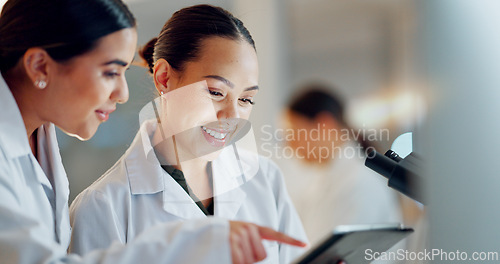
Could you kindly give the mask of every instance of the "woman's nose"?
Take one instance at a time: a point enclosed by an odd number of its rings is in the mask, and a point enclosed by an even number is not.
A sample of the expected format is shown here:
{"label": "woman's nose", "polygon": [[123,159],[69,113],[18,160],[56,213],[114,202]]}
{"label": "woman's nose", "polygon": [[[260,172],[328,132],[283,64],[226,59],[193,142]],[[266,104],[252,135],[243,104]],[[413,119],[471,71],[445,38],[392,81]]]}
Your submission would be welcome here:
{"label": "woman's nose", "polygon": [[217,117],[219,120],[222,119],[241,118],[240,117],[238,110],[238,105],[237,100],[232,100],[225,102],[221,107],[217,114]]}
{"label": "woman's nose", "polygon": [[124,78],[122,81],[118,82],[116,87],[112,94],[111,94],[110,98],[112,101],[116,101],[118,103],[122,104],[128,101],[129,97],[129,93],[127,81]]}

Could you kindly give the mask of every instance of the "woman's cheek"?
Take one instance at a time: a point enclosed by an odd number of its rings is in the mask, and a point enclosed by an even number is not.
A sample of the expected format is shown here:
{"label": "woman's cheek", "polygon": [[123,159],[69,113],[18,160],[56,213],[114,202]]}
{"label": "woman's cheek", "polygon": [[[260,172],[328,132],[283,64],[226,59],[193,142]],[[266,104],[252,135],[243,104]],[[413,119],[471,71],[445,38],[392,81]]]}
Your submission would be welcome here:
{"label": "woman's cheek", "polygon": [[245,109],[240,113],[240,117],[243,119],[248,120],[252,111],[252,106],[251,106],[249,107],[248,107]]}

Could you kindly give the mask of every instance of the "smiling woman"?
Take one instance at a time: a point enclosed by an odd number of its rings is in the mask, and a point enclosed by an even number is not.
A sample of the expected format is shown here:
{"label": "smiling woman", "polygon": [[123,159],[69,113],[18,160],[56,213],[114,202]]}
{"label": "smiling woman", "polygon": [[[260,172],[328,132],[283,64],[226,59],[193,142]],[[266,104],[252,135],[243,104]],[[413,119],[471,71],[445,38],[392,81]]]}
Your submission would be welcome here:
{"label": "smiling woman", "polygon": [[[70,209],[73,220],[73,242],[70,250],[81,253],[108,246],[115,240],[125,243],[155,224],[216,216],[236,220],[251,221],[306,240],[301,223],[286,191],[280,170],[270,161],[239,149],[239,139],[250,130],[248,120],[255,103],[255,97],[258,91],[258,65],[254,41],[242,22],[224,9],[208,5],[198,5],[179,10],[167,21],[158,37],[153,39],[142,49],[141,54],[146,61],[160,97],[152,102],[156,118],[144,122],[134,142],[113,168],[76,198]],[[263,263],[289,263],[303,251],[299,248],[266,241],[263,244],[268,256]],[[258,248],[263,246],[258,238],[249,243],[241,243],[240,238],[231,236],[232,260],[237,263],[246,263],[245,259],[253,261],[259,260]],[[94,215],[100,224],[104,222],[109,228],[104,230],[97,225],[95,220],[85,219],[86,215]],[[251,232],[250,237],[259,238],[259,234]]]}
{"label": "smiling woman", "polygon": [[[160,94],[164,93],[167,98],[168,93],[172,91],[183,94],[182,97],[189,99],[182,105],[165,98],[162,115],[165,120],[163,130],[168,131],[183,132],[175,137],[178,160],[185,161],[201,157],[205,154],[219,150],[225,145],[227,136],[229,142],[237,130],[245,124],[249,117],[254,103],[254,98],[257,93],[258,73],[257,57],[253,47],[245,41],[233,40],[216,36],[211,36],[200,42],[199,58],[181,65],[184,70],[180,71],[174,70],[165,59],[160,59],[155,63],[154,72],[155,85]],[[206,85],[202,88],[189,93],[183,87],[203,80]],[[176,156],[167,152],[173,148],[159,148],[159,153],[166,157]],[[213,155],[209,157],[204,157],[205,161],[215,159]],[[223,133],[225,135],[224,140],[220,138]]]}
{"label": "smiling woman", "polygon": [[[43,119],[56,124],[64,131],[81,139],[87,139],[92,137],[100,123],[107,121],[110,115],[116,108],[116,103],[125,103],[128,99],[128,89],[125,77],[125,71],[132,60],[135,50],[133,43],[137,43],[137,35],[134,29],[124,29],[111,34],[100,39],[94,48],[84,56],[75,57],[62,64],[56,64],[54,71],[55,77],[50,80],[50,84],[54,87],[50,92],[46,103],[53,107],[41,107],[37,114]],[[62,116],[56,113],[65,113]]]}
{"label": "smiling woman", "polygon": [[[85,4],[81,1],[42,4],[31,1],[11,1],[6,3],[2,11],[2,19],[0,25],[1,38],[0,43],[0,69],[21,111],[33,151],[35,147],[35,130],[47,122],[53,123],[64,131],[81,139],[87,139],[93,136],[101,122],[106,120],[108,115],[115,107],[116,103],[125,103],[128,98],[128,90],[123,72],[134,56],[137,38],[134,21],[131,12],[124,13],[116,12],[119,8],[126,11],[124,4],[117,1],[92,1]],[[40,9],[48,9],[61,14],[55,19],[46,14],[38,14]],[[80,8],[95,10],[92,16],[80,12]],[[109,23],[110,12],[115,12],[116,20],[113,24]],[[120,61],[121,65],[109,62]],[[94,20],[91,24],[90,19]]]}

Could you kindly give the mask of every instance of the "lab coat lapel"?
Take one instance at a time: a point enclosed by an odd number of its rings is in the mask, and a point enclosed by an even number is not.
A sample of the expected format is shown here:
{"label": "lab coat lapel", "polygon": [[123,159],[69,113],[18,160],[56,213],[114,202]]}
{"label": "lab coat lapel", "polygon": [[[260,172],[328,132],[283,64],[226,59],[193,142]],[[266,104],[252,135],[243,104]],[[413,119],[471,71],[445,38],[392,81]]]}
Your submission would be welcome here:
{"label": "lab coat lapel", "polygon": [[237,188],[222,194],[218,195],[215,199],[215,215],[222,218],[230,219],[234,219],[239,210],[246,198],[246,194],[241,188]]}
{"label": "lab coat lapel", "polygon": [[[69,182],[62,161],[59,150],[56,136],[55,127],[53,124],[48,123],[38,128],[38,138],[39,150],[45,150],[45,152],[39,152],[39,160],[43,165],[46,172],[52,174],[55,191],[51,188],[55,193],[55,211],[54,213],[56,234],[61,245],[68,245],[70,237],[70,228],[68,212]],[[44,181],[50,185],[45,175],[43,175]]]}
{"label": "lab coat lapel", "polygon": [[[50,183],[45,174],[38,164],[36,158],[32,155],[25,126],[22,116],[14,98],[10,90],[2,76],[0,74],[0,104],[3,108],[0,112],[0,131],[7,136],[5,136],[6,140],[0,137],[1,142],[9,151],[5,153],[10,159],[18,158],[24,156],[28,156],[32,164],[36,179],[42,184],[50,188],[52,188]],[[40,145],[39,149],[43,149],[44,146]]]}
{"label": "lab coat lapel", "polygon": [[69,218],[67,206],[69,192],[68,181],[60,157],[54,127],[54,125],[49,123],[40,127],[37,132],[38,148],[38,155],[40,162],[32,155],[28,140],[27,133],[21,114],[9,89],[2,76],[0,76],[0,104],[3,108],[0,112],[0,130],[7,135],[8,140],[1,143],[10,151],[5,154],[11,159],[26,156],[31,163],[32,170],[29,174],[34,174],[33,178],[47,190],[53,192],[54,189],[47,176],[48,175],[53,176],[56,192],[53,196],[55,199],[53,207],[55,207],[53,213],[55,228],[55,239],[59,241],[65,248],[69,243]]}
{"label": "lab coat lapel", "polygon": [[2,76],[0,76],[0,104],[3,108],[0,112],[0,130],[8,134],[8,141],[1,142],[10,151],[6,154],[11,158],[15,158],[27,155],[29,160],[31,161],[32,169],[36,179],[45,189],[53,192],[54,189],[47,176],[50,175],[54,180],[55,191],[54,196],[55,197],[53,214],[55,227],[55,238],[63,247],[69,246],[70,232],[68,209],[69,183],[61,159],[55,133],[55,127],[51,122],[41,126],[37,132],[38,150],[38,154],[39,161],[32,155],[28,140],[27,133],[22,117],[13,97]]}
{"label": "lab coat lapel", "polygon": [[31,154],[29,154],[30,158],[33,168],[33,170],[36,176],[36,180],[42,185],[46,186],[46,188],[53,189],[51,184],[46,175],[45,172],[40,165],[37,160],[36,157]]}
{"label": "lab coat lapel", "polygon": [[198,218],[207,217],[196,204],[194,201],[184,190],[168,173],[164,172],[165,176],[165,189],[163,193],[164,210],[179,217],[186,219]]}
{"label": "lab coat lapel", "polygon": [[0,72],[0,104],[1,108],[0,115],[0,131],[5,135],[5,139],[0,138],[0,140],[5,149],[10,150],[4,154],[12,159],[27,155],[31,153],[27,136],[27,132],[20,111],[10,90]]}
{"label": "lab coat lapel", "polygon": [[157,193],[164,190],[164,184],[162,174],[162,168],[152,152],[151,141],[150,143],[149,135],[155,127],[146,121],[141,127],[130,147],[125,153],[124,158],[132,195],[151,194]]}
{"label": "lab coat lapel", "polygon": [[129,149],[125,155],[126,166],[132,194],[150,194],[162,192],[163,205],[163,209],[169,213],[185,219],[205,217],[204,213],[200,210],[194,202],[178,183],[162,168],[154,152],[151,141],[151,138],[157,126],[155,120],[148,120],[142,125],[140,130]]}
{"label": "lab coat lapel", "polygon": [[246,181],[245,177],[246,165],[242,161],[235,158],[233,150],[231,147],[226,147],[221,153],[218,159],[212,162],[213,178],[214,183],[215,209],[215,214],[216,216],[228,219],[234,219],[239,210],[246,198],[246,194],[242,187]]}

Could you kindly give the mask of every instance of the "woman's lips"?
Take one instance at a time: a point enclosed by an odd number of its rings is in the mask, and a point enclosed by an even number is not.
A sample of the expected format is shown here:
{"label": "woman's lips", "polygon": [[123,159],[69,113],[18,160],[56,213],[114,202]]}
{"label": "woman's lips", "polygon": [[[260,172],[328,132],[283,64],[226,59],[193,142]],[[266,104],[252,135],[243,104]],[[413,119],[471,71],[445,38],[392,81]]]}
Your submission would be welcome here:
{"label": "woman's lips", "polygon": [[112,110],[97,110],[95,111],[98,118],[100,120],[103,122],[105,122],[109,119],[109,115],[114,111],[114,109]]}
{"label": "woman's lips", "polygon": [[201,126],[202,132],[205,138],[212,146],[216,147],[220,147],[224,146],[226,138],[229,133],[230,132],[226,130],[209,128],[204,126]]}

